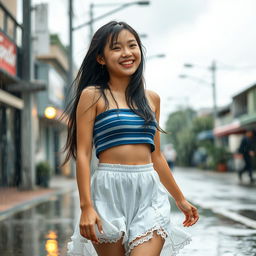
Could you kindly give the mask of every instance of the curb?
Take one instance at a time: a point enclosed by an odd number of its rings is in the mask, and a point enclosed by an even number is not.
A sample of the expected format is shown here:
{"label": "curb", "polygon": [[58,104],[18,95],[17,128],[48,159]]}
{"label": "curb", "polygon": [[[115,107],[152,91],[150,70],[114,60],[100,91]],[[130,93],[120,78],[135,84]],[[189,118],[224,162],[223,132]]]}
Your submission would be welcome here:
{"label": "curb", "polygon": [[12,208],[0,212],[0,221],[1,221],[9,217],[10,216],[22,211],[26,210],[36,205],[46,201],[50,198],[54,196],[55,196],[67,193],[68,192],[74,191],[76,189],[76,185],[72,185],[67,187],[61,188],[56,188],[56,190],[48,193],[44,195],[39,196],[27,201],[21,203],[16,205],[17,206],[11,207]]}
{"label": "curb", "polygon": [[256,221],[249,218],[241,215],[237,213],[233,212],[229,210],[224,209],[220,209],[218,210],[211,210],[215,213],[223,216],[227,218],[232,219],[232,220],[243,224],[251,228],[256,229]]}
{"label": "curb", "polygon": [[227,209],[217,209],[207,206],[207,204],[203,204],[194,200],[189,199],[192,203],[201,207],[201,208],[210,210],[214,213],[224,217],[231,220],[242,224],[250,228],[255,229],[256,229],[256,221],[254,220],[239,214]]}

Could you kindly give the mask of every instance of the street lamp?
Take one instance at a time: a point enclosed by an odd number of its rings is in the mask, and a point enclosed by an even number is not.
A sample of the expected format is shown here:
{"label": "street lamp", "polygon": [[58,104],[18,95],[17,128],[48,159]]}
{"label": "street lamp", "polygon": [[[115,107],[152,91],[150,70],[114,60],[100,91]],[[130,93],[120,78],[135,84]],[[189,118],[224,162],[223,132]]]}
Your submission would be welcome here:
{"label": "street lamp", "polygon": [[[137,5],[146,6],[150,4],[150,1],[133,1],[135,2],[131,2],[125,3],[120,5],[115,3],[109,3],[97,4],[91,3],[90,6],[90,19],[89,21],[77,26],[77,27],[72,28],[73,32],[75,30],[77,30],[85,26],[90,25],[90,39],[92,38],[93,34],[93,26],[92,26],[94,22],[101,19],[106,17],[123,9],[133,5]],[[119,5],[118,7],[106,13],[95,18],[94,17],[93,7],[101,7],[112,6],[115,5]]]}
{"label": "street lamp", "polygon": [[[182,74],[178,77],[183,78],[189,78],[198,82],[209,84],[211,84],[212,88],[213,102],[213,113],[214,121],[216,121],[217,117],[217,108],[216,91],[216,71],[217,67],[216,66],[216,62],[214,61],[212,61],[211,65],[207,69],[211,72],[212,78],[212,79],[211,83],[208,82],[202,79],[196,77],[190,76],[183,74]],[[186,68],[192,68],[197,67],[202,68],[202,67],[189,63],[185,63],[184,66]],[[204,66],[203,68],[205,68]]]}
{"label": "street lamp", "polygon": [[164,54],[154,54],[156,55],[151,55],[147,57],[146,56],[146,60],[150,60],[156,58],[164,58],[167,56]]}
{"label": "street lamp", "polygon": [[56,117],[57,113],[57,112],[56,108],[52,107],[53,106],[49,106],[45,109],[44,113],[45,117],[49,119],[54,119]]}
{"label": "street lamp", "polygon": [[93,29],[92,25],[94,22],[106,17],[123,9],[133,5],[137,5],[146,6],[150,4],[150,1],[137,1],[125,3],[122,4],[118,7],[106,13],[95,18],[93,16],[93,10],[94,6],[104,6],[117,5],[115,4],[110,4],[106,3],[102,4],[90,4],[90,19],[89,21],[75,27],[73,27],[73,23],[72,19],[73,13],[73,6],[72,4],[73,0],[69,0],[69,50],[68,59],[69,65],[68,78],[68,82],[69,86],[72,82],[73,78],[73,35],[72,37],[73,32],[78,30],[85,26],[90,25],[90,40],[92,37],[93,33]]}
{"label": "street lamp", "polygon": [[195,81],[199,83],[208,84],[206,85],[210,85],[212,84],[207,81],[203,79],[193,76],[185,74],[181,74],[180,73],[179,78],[184,79],[188,78]]}

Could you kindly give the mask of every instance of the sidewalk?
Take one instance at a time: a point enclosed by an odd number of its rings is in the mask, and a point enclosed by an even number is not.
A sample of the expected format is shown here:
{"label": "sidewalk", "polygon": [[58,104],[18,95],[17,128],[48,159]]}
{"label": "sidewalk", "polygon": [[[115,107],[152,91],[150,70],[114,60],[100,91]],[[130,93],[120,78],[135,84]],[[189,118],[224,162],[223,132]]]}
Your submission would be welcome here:
{"label": "sidewalk", "polygon": [[248,175],[244,175],[242,184],[240,183],[236,172],[232,172],[222,173],[214,171],[196,169],[196,168],[177,167],[173,173],[176,181],[188,200],[202,208],[210,210],[217,214],[241,223],[251,228],[256,228],[256,200],[255,196],[256,188],[256,184],[250,184]]}
{"label": "sidewalk", "polygon": [[34,190],[19,190],[13,187],[4,187],[0,188],[0,221],[13,214],[20,211],[28,208],[41,202],[46,201],[51,197],[54,196],[72,191],[76,189],[76,178],[69,178],[62,176],[55,176],[51,179],[49,188],[44,188],[38,187]]}

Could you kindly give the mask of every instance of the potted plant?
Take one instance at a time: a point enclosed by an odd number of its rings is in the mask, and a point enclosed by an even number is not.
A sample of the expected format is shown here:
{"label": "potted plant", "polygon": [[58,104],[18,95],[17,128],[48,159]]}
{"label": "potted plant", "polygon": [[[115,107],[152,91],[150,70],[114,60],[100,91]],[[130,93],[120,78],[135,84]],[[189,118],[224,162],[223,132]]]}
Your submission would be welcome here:
{"label": "potted plant", "polygon": [[44,187],[49,187],[49,183],[51,174],[51,168],[48,162],[46,161],[40,161],[36,166],[36,180],[37,185]]}
{"label": "potted plant", "polygon": [[228,154],[227,150],[223,147],[217,147],[213,145],[213,146],[208,148],[208,152],[210,157],[210,166],[216,170],[220,172],[226,172],[228,169],[227,160],[228,162]]}
{"label": "potted plant", "polygon": [[214,150],[213,155],[214,153],[214,160],[215,164],[214,164],[217,171],[222,172],[226,172],[228,170],[227,165],[227,152],[225,148],[221,147],[216,147]]}

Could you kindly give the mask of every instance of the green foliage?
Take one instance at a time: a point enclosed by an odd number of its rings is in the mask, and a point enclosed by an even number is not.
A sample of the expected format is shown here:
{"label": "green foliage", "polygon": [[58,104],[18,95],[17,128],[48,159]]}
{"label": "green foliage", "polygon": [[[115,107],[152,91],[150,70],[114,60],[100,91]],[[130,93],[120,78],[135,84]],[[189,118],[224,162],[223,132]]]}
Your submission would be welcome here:
{"label": "green foliage", "polygon": [[182,165],[189,166],[191,165],[193,153],[196,146],[196,141],[195,134],[191,132],[191,129],[187,128],[183,128],[177,135],[177,139],[179,142],[176,147],[177,149],[179,160],[179,161]]}
{"label": "green foliage", "polygon": [[209,144],[207,148],[208,153],[209,157],[209,163],[208,163],[210,168],[215,169],[216,169],[218,164],[223,163],[227,163],[228,159],[231,157],[229,152],[223,147],[218,147]]}
{"label": "green foliage", "polygon": [[169,133],[167,136],[167,140],[168,142],[172,142],[176,147],[178,144],[177,134],[182,130],[191,125],[191,122],[193,118],[195,115],[195,111],[191,109],[184,109],[186,110],[181,110],[174,112],[170,114],[166,123],[166,129]]}
{"label": "green foliage", "polygon": [[192,122],[193,122],[192,127],[194,128],[192,128],[194,133],[197,134],[205,130],[209,130],[213,129],[213,120],[212,116],[205,116],[203,117],[198,117],[194,118]]}
{"label": "green foliage", "polygon": [[42,187],[47,187],[49,186],[49,182],[51,175],[52,171],[50,166],[48,162],[46,161],[40,161],[36,166],[36,180],[37,185],[44,186]]}
{"label": "green foliage", "polygon": [[209,130],[213,129],[213,120],[212,116],[196,117],[196,113],[193,109],[187,108],[189,109],[179,110],[170,114],[166,123],[166,130],[168,133],[167,135],[163,135],[166,141],[173,144],[177,152],[177,163],[181,165],[190,166],[192,162],[192,158],[193,154],[198,147],[204,144],[212,144],[212,142],[206,141],[208,142],[201,141],[203,142],[197,142],[197,134],[205,130]]}

